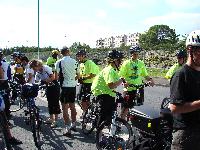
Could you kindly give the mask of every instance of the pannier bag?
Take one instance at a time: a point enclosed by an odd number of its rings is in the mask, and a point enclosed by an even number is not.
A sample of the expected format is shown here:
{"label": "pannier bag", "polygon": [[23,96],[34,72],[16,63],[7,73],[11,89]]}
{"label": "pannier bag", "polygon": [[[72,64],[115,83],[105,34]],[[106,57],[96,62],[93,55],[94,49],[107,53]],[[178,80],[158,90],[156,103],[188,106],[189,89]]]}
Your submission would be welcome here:
{"label": "pannier bag", "polygon": [[39,88],[39,86],[34,84],[32,85],[28,84],[24,84],[26,85],[23,85],[22,90],[22,96],[25,98],[33,98],[37,97]]}

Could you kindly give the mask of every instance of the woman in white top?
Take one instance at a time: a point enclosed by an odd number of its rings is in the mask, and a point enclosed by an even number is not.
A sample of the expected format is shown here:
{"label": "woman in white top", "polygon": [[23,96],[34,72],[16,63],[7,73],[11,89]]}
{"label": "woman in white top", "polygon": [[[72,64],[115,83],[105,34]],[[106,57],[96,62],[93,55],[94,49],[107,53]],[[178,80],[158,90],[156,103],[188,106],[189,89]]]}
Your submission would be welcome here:
{"label": "woman in white top", "polygon": [[44,65],[38,60],[33,60],[28,64],[30,64],[30,68],[32,68],[36,73],[35,78],[35,82],[37,82],[42,81],[40,82],[47,85],[46,96],[47,94],[48,107],[50,116],[49,123],[51,123],[51,126],[52,128],[57,126],[57,122],[56,122],[58,118],[58,113],[59,115],[61,111],[60,108],[59,102],[60,96],[60,88],[58,82],[56,81],[53,73],[51,67],[47,66],[48,65]]}
{"label": "woman in white top", "polygon": [[22,64],[24,68],[25,80],[26,83],[32,83],[30,84],[34,83],[34,74],[35,74],[33,69],[29,67],[31,66],[27,63],[29,63],[29,59],[25,56],[23,58],[22,56],[21,62],[22,60]]}

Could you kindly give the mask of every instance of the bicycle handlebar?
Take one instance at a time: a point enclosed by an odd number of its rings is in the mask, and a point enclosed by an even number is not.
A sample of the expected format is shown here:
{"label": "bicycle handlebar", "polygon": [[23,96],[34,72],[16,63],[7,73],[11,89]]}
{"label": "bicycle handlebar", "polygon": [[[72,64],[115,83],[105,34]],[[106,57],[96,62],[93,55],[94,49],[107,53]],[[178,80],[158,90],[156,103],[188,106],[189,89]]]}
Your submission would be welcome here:
{"label": "bicycle handlebar", "polygon": [[145,82],[147,83],[136,85],[138,84],[134,85],[136,84],[129,84],[128,87],[135,87],[137,89],[141,89],[139,88],[150,86],[150,83],[149,82]]}

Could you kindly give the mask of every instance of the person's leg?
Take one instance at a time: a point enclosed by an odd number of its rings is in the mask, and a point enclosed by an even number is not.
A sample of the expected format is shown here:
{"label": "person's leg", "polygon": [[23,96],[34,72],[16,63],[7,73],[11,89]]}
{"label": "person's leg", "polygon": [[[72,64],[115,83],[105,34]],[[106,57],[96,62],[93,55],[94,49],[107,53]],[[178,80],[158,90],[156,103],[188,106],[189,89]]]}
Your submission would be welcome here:
{"label": "person's leg", "polygon": [[86,111],[89,106],[90,102],[91,87],[92,84],[90,83],[84,83],[82,86],[83,95],[84,95],[82,99],[82,103],[81,106],[82,104],[83,113]]}
{"label": "person's leg", "polygon": [[75,103],[69,103],[69,105],[71,112],[71,116],[72,122],[76,122],[76,118],[77,112],[76,113]]}
{"label": "person's leg", "polygon": [[82,100],[81,104],[83,111],[83,115],[84,113],[87,109],[89,105],[89,101],[87,100]]}
{"label": "person's leg", "polygon": [[124,106],[121,114],[121,118],[125,120],[126,120],[127,115],[130,107],[131,109],[134,105],[134,100],[136,91],[129,91],[131,92],[127,92],[125,96],[126,96]]}
{"label": "person's leg", "polygon": [[67,105],[69,104],[66,104],[62,103],[63,119],[64,121],[65,126],[66,125],[70,123],[70,121],[68,111],[69,106]]}

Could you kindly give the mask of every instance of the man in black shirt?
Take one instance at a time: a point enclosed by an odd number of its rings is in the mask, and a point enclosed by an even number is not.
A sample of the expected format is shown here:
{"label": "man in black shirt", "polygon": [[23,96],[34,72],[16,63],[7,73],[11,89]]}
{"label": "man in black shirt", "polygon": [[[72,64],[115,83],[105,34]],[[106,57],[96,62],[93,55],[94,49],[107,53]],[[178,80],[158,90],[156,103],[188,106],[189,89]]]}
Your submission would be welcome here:
{"label": "man in black shirt", "polygon": [[186,41],[186,45],[188,53],[188,57],[187,62],[183,67],[183,68],[176,72],[171,81],[170,92],[171,102],[169,106],[170,109],[173,114],[174,121],[173,128],[174,128],[173,133],[173,139],[172,143],[171,150],[200,150],[200,30],[197,30],[190,33]]}

